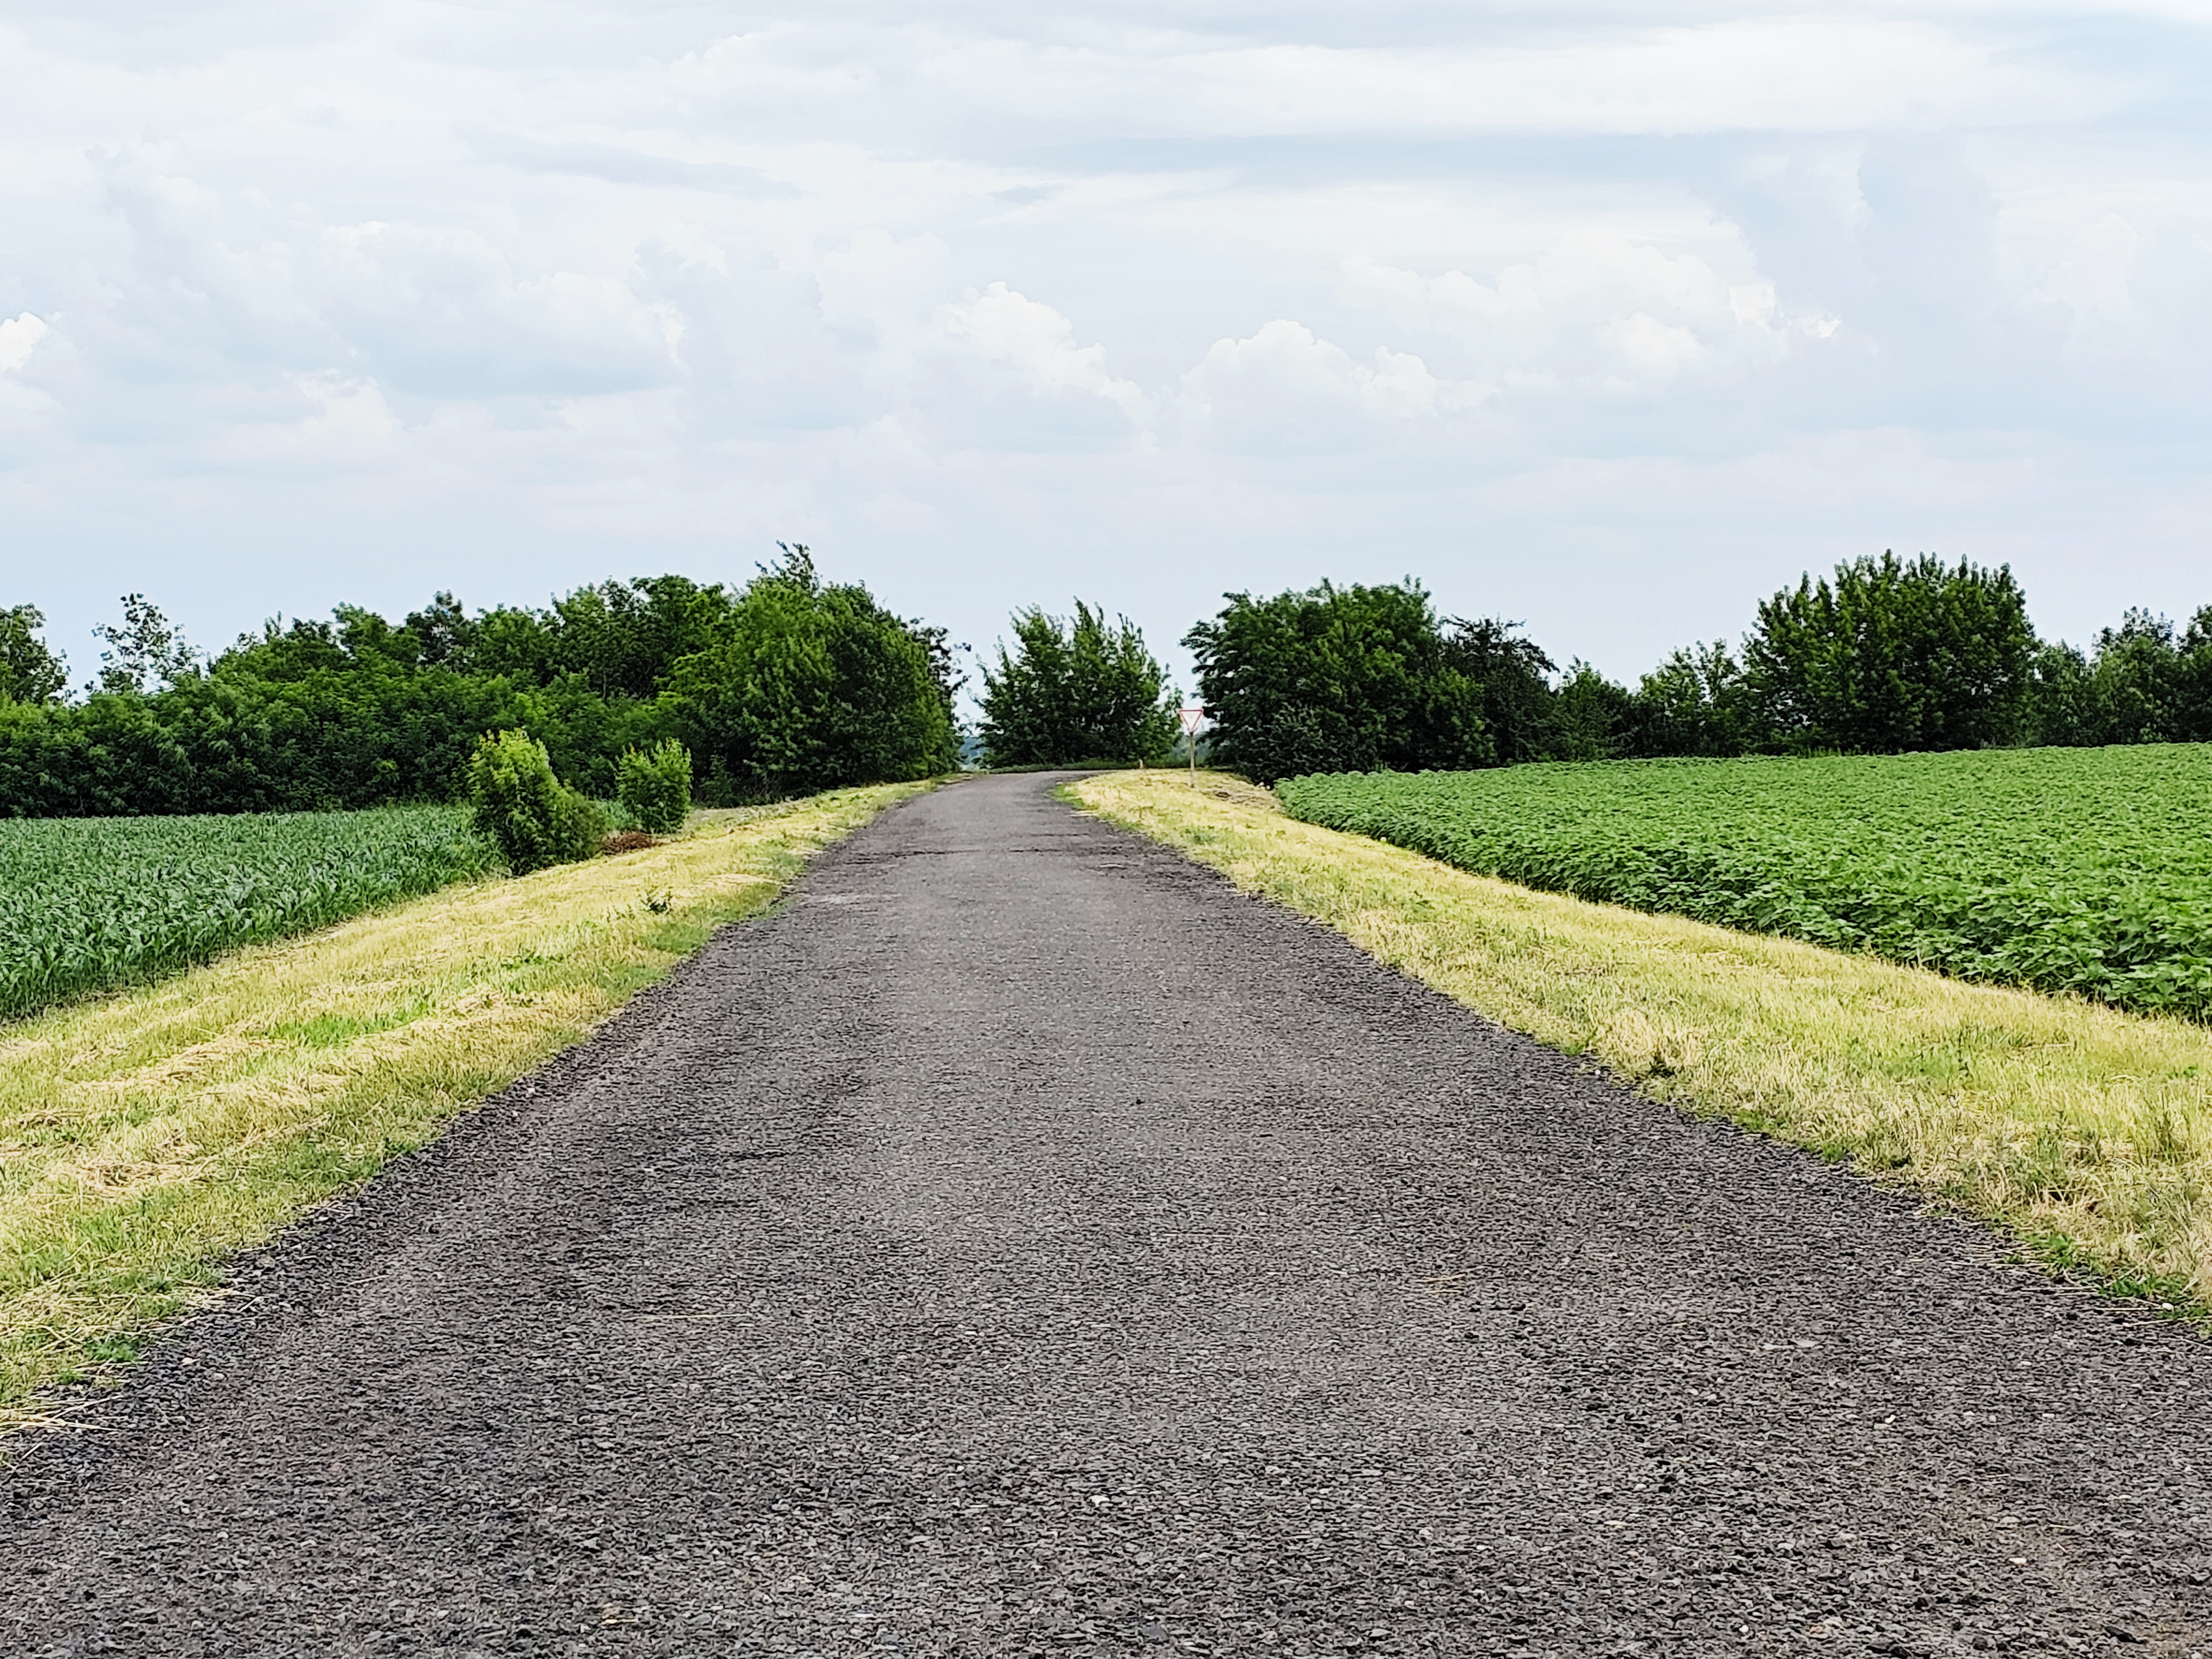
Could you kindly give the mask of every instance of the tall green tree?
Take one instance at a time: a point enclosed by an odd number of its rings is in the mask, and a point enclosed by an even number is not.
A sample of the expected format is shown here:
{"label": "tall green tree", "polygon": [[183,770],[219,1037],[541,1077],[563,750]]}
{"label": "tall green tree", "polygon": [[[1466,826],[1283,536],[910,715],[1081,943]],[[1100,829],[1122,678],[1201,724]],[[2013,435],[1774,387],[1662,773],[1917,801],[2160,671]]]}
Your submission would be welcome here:
{"label": "tall green tree", "polygon": [[1534,641],[1518,635],[1520,624],[1493,617],[1474,620],[1454,619],[1447,629],[1445,661],[1480,686],[1482,718],[1498,763],[1509,764],[1546,758],[1554,696],[1550,678],[1557,665]]}
{"label": "tall green tree", "polygon": [[1213,757],[1261,783],[1315,772],[1467,768],[1491,763],[1496,754],[1483,715],[1484,687],[1457,665],[1431,598],[1410,576],[1399,584],[1318,587],[1263,599],[1235,592],[1218,617],[1194,626],[1182,641],[1196,657],[1200,696],[1215,723]]}
{"label": "tall green tree", "polygon": [[1838,566],[1832,579],[1807,577],[1763,603],[1745,647],[1747,688],[1759,722],[1778,746],[1876,752],[1972,748],[2016,741],[2025,730],[2036,642],[2021,591],[2007,567],[1987,570],[1964,561],[1953,568],[1929,555],[1905,562],[1888,552]]}
{"label": "tall green tree", "polygon": [[795,545],[738,595],[709,645],[675,663],[659,702],[674,728],[707,771],[701,795],[709,800],[768,798],[847,785],[922,778],[957,766],[957,738],[927,631],[888,612],[861,586],[824,583],[804,545]]}
{"label": "tall green tree", "polygon": [[52,703],[60,696],[67,684],[66,662],[49,647],[39,631],[46,625],[43,613],[35,605],[20,605],[0,610],[0,703],[14,702],[36,706]]}
{"label": "tall green tree", "polygon": [[1643,676],[1630,705],[1628,750],[1639,756],[1727,757],[1742,754],[1754,744],[1755,730],[1743,670],[1723,640],[1675,650],[1657,667]]}
{"label": "tall green tree", "polygon": [[999,643],[996,667],[985,666],[980,732],[986,763],[994,766],[1161,760],[1171,753],[1178,729],[1175,697],[1162,665],[1147,651],[1140,630],[1124,616],[1109,623],[1103,611],[1078,599],[1073,618],[1057,618],[1035,605],[1012,613],[1013,647]]}
{"label": "tall green tree", "polygon": [[1544,758],[1564,761],[1596,761],[1619,758],[1630,745],[1634,714],[1634,695],[1579,659],[1571,662],[1550,704],[1544,728]]}
{"label": "tall green tree", "polygon": [[600,695],[649,698],[658,694],[676,662],[712,645],[731,608],[731,598],[719,584],[702,586],[678,574],[623,581],[611,580],[554,600],[547,658],[553,672],[580,673],[591,690]]}
{"label": "tall green tree", "polygon": [[2142,609],[2129,609],[2118,627],[2100,629],[2088,652],[2059,641],[2039,647],[2032,678],[2028,740],[2040,744],[2073,745],[2212,740],[2212,605],[2198,610],[2185,629],[2178,631],[2170,619]]}
{"label": "tall green tree", "polygon": [[97,625],[93,632],[108,643],[102,653],[98,690],[115,695],[144,694],[196,675],[200,656],[158,608],[139,592],[123,596],[124,616],[121,623]]}
{"label": "tall green tree", "polygon": [[2178,641],[2177,649],[2180,660],[2172,687],[2172,726],[2178,740],[2197,742],[2212,741],[2212,604],[2198,608]]}

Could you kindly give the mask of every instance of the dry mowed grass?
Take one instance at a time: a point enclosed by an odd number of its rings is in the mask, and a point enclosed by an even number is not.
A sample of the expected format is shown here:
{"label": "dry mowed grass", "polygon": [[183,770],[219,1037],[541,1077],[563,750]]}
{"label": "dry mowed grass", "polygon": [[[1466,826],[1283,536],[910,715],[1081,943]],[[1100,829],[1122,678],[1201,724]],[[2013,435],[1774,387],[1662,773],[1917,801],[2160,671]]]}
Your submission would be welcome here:
{"label": "dry mowed grass", "polygon": [[1178,848],[1251,890],[1336,928],[1364,949],[1484,1015],[1561,1050],[1589,1055],[1649,1095],[1807,1146],[1967,1208],[2013,1230],[2047,1261],[2092,1268],[2115,1285],[2212,1310],[2212,1030],[2175,1018],[2131,1015],[2078,1000],[1961,982],[1869,957],[1547,894],[1466,873],[1411,852],[1286,818],[1268,793],[1227,779],[1124,772],[1073,783],[1073,796],[1103,816]]}
{"label": "dry mowed grass", "polygon": [[222,1260],[431,1138],[448,1119],[575,1042],[701,944],[714,927],[764,908],[810,854],[921,785],[844,791],[774,808],[696,815],[689,833],[643,850],[507,879],[475,882],[283,943],[252,947],[155,986],[0,1027],[0,1428],[36,1416],[32,1394],[128,1353],[151,1324],[210,1292]]}

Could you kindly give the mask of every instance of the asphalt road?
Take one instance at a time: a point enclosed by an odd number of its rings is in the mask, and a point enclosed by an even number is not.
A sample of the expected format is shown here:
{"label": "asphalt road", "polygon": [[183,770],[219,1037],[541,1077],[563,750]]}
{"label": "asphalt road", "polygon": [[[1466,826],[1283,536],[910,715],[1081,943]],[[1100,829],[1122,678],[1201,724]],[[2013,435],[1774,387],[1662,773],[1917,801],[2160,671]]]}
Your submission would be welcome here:
{"label": "asphalt road", "polygon": [[170,1340],[82,1432],[31,1438],[0,1476],[0,1654],[1734,1653],[2212,1652],[2209,1346],[2172,1326],[2003,1264],[1992,1241],[1800,1154],[1646,1103],[1370,963],[1339,939],[1054,801],[1045,778],[966,781],[900,807],[817,862],[777,913],[732,930],[602,1035],[254,1264],[238,1297]]}

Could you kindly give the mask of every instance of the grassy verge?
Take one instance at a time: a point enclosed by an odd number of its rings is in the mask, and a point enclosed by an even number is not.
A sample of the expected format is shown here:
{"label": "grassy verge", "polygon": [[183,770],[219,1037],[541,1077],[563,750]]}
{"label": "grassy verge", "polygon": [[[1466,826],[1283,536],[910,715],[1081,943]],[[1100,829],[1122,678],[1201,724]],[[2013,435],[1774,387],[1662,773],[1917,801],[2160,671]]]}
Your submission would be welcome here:
{"label": "grassy verge", "polygon": [[1287,818],[1270,794],[1227,779],[1123,773],[1069,784],[1071,799],[1223,872],[1239,885],[1334,927],[1373,955],[1492,1019],[1570,1054],[1586,1054],[1650,1096],[1808,1146],[1965,1207],[2011,1231],[2048,1262],[2093,1270],[2112,1286],[2203,1312],[2212,1310],[2212,1030],[2174,1018],[2130,1015],[2076,1000],[1961,982],[1869,957],[1532,890],[1459,871],[1416,854]]}
{"label": "grassy verge", "polygon": [[38,1418],[34,1394],[130,1356],[151,1327],[209,1291],[225,1259],[433,1137],[448,1119],[575,1042],[702,943],[714,927],[765,908],[809,855],[921,785],[844,791],[781,806],[697,815],[688,835],[637,853],[454,888],[284,943],[252,946],[159,984],[0,1029],[0,1428]]}

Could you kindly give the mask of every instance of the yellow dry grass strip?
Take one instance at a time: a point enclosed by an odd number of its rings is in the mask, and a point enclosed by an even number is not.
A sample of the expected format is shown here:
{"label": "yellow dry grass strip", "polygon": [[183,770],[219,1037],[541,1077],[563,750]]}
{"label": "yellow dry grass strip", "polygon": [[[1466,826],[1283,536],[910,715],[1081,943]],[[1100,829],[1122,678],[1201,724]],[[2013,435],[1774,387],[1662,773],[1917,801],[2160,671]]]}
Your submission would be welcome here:
{"label": "yellow dry grass strip", "polygon": [[2212,1308],[2212,1030],[2177,1020],[2134,1016],[2074,1000],[1981,986],[1800,943],[1602,906],[1470,875],[1410,852],[1288,819],[1267,793],[1223,778],[1127,773],[1080,780],[1069,793],[1101,816],[1177,848],[1253,890],[1339,930],[1367,951],[1498,1022],[1568,1053],[1589,1055],[1649,1095],[1807,1146],[1965,1206],[2012,1230],[2049,1261],[2094,1268],[2116,1287]]}
{"label": "yellow dry grass strip", "polygon": [[575,1042],[702,943],[714,926],[763,909],[811,854],[923,784],[840,792],[778,807],[697,815],[688,834],[646,850],[453,889],[285,942],[246,949],[173,979],[19,1023],[0,1037],[0,1429],[38,1420],[33,1395],[129,1353],[149,1326],[210,1293],[222,1260],[433,1137],[448,1119]]}

